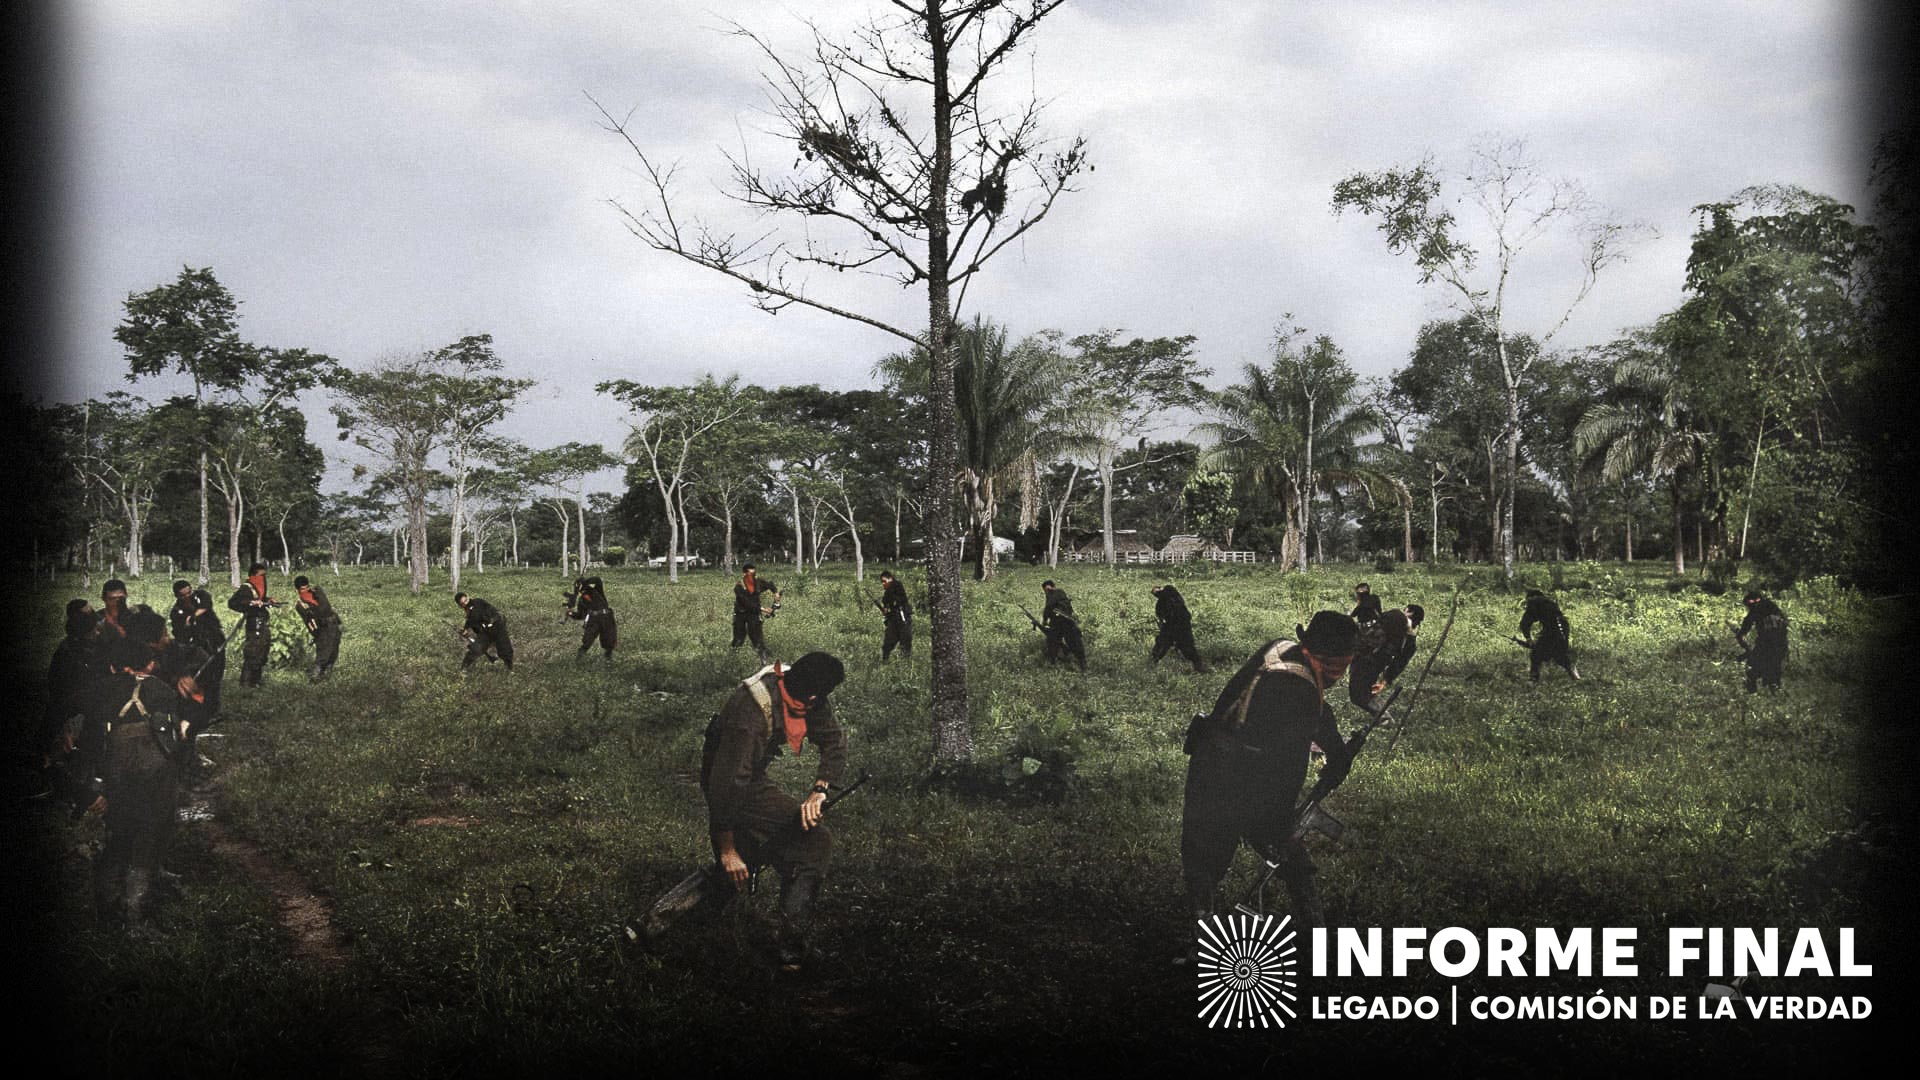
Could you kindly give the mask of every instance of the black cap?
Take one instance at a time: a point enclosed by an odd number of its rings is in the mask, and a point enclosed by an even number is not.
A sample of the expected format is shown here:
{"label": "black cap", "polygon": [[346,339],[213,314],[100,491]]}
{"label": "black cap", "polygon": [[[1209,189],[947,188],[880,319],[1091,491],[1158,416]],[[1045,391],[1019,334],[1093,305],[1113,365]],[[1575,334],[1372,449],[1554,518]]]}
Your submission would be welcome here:
{"label": "black cap", "polygon": [[784,686],[792,696],[804,700],[824,697],[845,680],[844,663],[828,653],[815,651],[804,655],[783,673]]}
{"label": "black cap", "polygon": [[1765,597],[1760,591],[1749,589],[1743,598],[1743,602],[1750,604]]}
{"label": "black cap", "polygon": [[1350,617],[1338,612],[1323,610],[1315,613],[1304,629],[1296,624],[1296,634],[1300,643],[1310,651],[1323,656],[1351,656],[1356,652],[1359,636],[1358,624]]}

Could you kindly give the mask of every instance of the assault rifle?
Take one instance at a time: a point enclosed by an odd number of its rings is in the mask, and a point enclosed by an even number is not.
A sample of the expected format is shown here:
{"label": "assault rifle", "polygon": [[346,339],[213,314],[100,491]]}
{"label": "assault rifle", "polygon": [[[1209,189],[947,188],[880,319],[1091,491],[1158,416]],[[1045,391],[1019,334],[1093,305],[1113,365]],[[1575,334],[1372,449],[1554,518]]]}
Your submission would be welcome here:
{"label": "assault rifle", "polygon": [[[863,769],[858,777],[850,784],[836,792],[829,794],[822,804],[821,809],[822,814],[855,791],[872,777],[869,771]],[[748,894],[751,895],[757,892],[758,875],[768,864],[763,862],[749,868]],[[797,817],[787,825],[787,834],[801,827],[800,821]]]}
{"label": "assault rifle", "polygon": [[[622,928],[627,939],[634,942],[657,940],[678,916],[718,897],[729,896],[733,887],[720,876],[717,865],[709,864],[695,870],[658,898],[641,918],[630,921]],[[854,782],[828,796],[821,806],[823,813],[854,792],[870,778],[870,773],[864,769]],[[762,863],[749,869],[748,893],[754,892],[757,885],[757,875],[766,864]],[[802,825],[797,815],[789,824],[788,829],[799,829]]]}
{"label": "assault rifle", "polygon": [[1499,636],[1504,640],[1521,647],[1531,650],[1534,644],[1532,641],[1513,635],[1499,634],[1495,631],[1488,631]]}
{"label": "assault rifle", "polygon": [[1045,628],[1039,620],[1033,616],[1031,612],[1022,605],[1016,603],[1015,605],[1028,620],[1036,631],[1045,632]]}

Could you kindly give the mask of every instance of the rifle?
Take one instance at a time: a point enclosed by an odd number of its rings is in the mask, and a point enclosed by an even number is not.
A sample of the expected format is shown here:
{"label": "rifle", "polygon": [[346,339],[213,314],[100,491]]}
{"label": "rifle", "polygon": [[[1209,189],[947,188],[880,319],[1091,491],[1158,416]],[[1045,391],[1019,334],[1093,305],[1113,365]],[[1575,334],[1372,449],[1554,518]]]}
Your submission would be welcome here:
{"label": "rifle", "polygon": [[[871,778],[871,773],[864,768],[854,782],[827,797],[820,808],[823,813],[854,792]],[[748,894],[753,896],[757,891],[758,875],[768,863],[763,862],[749,868]],[[801,824],[797,817],[786,827],[789,833]]]}
{"label": "rifle", "polygon": [[1534,644],[1531,641],[1514,635],[1500,634],[1496,631],[1487,631],[1497,635],[1503,640],[1524,648],[1531,650]]}
{"label": "rifle", "polygon": [[[732,885],[724,884],[727,893],[722,894],[723,883],[715,863],[698,867],[657,899],[642,917],[628,921],[622,929],[629,940],[637,943],[657,940],[677,918],[688,911],[710,902],[717,896],[725,895],[730,898]],[[863,769],[860,776],[851,784],[830,795],[822,804],[823,813],[863,785],[871,776]],[[748,893],[754,892],[757,886],[757,876],[766,863],[749,869]],[[788,828],[798,828],[800,824],[797,815]]]}
{"label": "rifle", "polygon": [[1031,612],[1022,605],[1016,603],[1015,605],[1029,621],[1034,629],[1043,633],[1045,632],[1045,628],[1040,621],[1033,616]]}
{"label": "rifle", "polygon": [[1405,721],[1412,713],[1414,707],[1418,702],[1420,694],[1438,656],[1444,648],[1456,619],[1460,600],[1459,589],[1455,587],[1447,620],[1437,641],[1415,685],[1407,706],[1402,715],[1402,723],[1397,725],[1382,758],[1390,756],[1409,726]]}

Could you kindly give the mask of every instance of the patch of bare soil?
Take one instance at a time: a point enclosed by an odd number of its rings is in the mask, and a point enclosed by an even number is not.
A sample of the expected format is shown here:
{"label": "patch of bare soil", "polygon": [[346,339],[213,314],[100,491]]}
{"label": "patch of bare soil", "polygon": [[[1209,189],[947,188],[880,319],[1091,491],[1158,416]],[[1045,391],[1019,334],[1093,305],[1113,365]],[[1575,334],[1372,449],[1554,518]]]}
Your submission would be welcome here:
{"label": "patch of bare soil", "polygon": [[351,956],[344,937],[333,926],[331,902],[313,892],[296,872],[279,863],[250,841],[232,836],[217,821],[207,820],[199,823],[209,839],[213,853],[237,864],[254,883],[269,893],[275,908],[277,922],[292,937],[296,956],[326,968],[343,967]]}
{"label": "patch of bare soil", "polygon": [[479,819],[467,816],[434,814],[410,820],[407,824],[414,827],[468,827],[479,823]]}

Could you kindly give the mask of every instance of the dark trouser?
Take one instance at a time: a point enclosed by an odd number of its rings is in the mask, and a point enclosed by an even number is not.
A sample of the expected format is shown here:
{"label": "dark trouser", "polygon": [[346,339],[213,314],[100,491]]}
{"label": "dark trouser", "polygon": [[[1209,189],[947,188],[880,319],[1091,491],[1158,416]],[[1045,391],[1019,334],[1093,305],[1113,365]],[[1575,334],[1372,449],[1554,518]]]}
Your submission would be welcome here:
{"label": "dark trouser", "polygon": [[735,845],[743,860],[751,867],[772,864],[784,884],[790,885],[798,877],[824,878],[831,856],[832,836],[825,823],[803,831],[799,826],[799,803],[783,792],[770,780],[761,780],[741,796],[735,808],[734,831]]}
{"label": "dark trouser", "polygon": [[1168,625],[1160,628],[1153,647],[1151,662],[1156,663],[1160,660],[1171,650],[1177,650],[1179,654],[1190,662],[1196,672],[1205,671],[1205,666],[1199,655],[1190,626],[1175,627]]}
{"label": "dark trouser", "polygon": [[1745,688],[1748,693],[1754,693],[1758,685],[1765,685],[1771,692],[1780,689],[1781,678],[1785,657],[1784,650],[1776,652],[1771,650],[1763,652],[1757,648],[1748,655],[1745,682]]}
{"label": "dark trouser", "polygon": [[1067,654],[1074,658],[1080,670],[1084,671],[1086,667],[1086,658],[1081,634],[1074,622],[1057,618],[1046,632],[1045,656],[1052,661],[1061,662]]}
{"label": "dark trouser", "polygon": [[910,617],[889,618],[885,622],[885,635],[883,643],[883,661],[889,660],[893,650],[898,647],[903,657],[910,657],[912,649],[912,622]]}
{"label": "dark trouser", "polygon": [[1281,875],[1295,901],[1294,917],[1305,922],[1318,913],[1302,909],[1313,903],[1312,878],[1315,869],[1303,845],[1292,839],[1294,803],[1304,772],[1304,759],[1291,769],[1261,755],[1218,750],[1204,745],[1190,756],[1184,799],[1181,832],[1182,871],[1191,913],[1197,917],[1215,911],[1215,893],[1227,873],[1241,839],[1284,857]]}
{"label": "dark trouser", "polygon": [[256,686],[260,685],[270,649],[270,633],[264,625],[258,631],[248,628],[242,647],[243,663],[241,677],[241,686]]}
{"label": "dark trouser", "polygon": [[97,912],[106,918],[141,917],[177,816],[180,776],[179,759],[161,746],[148,723],[120,721],[105,738],[106,841],[94,864],[93,886]]}
{"label": "dark trouser", "polygon": [[206,713],[209,718],[216,717],[220,714],[221,691],[226,665],[226,653],[223,647],[209,658],[196,680],[203,691],[206,707]]}
{"label": "dark trouser", "polygon": [[765,643],[761,616],[736,613],[733,620],[733,637],[731,646],[736,648],[749,639],[764,663],[770,656]]}
{"label": "dark trouser", "polygon": [[462,665],[463,670],[469,668],[491,648],[496,652],[500,661],[511,671],[513,664],[513,651],[507,631],[502,627],[493,632],[476,632],[469,644]]}
{"label": "dark trouser", "polygon": [[1355,660],[1350,667],[1348,677],[1350,702],[1364,709],[1369,707],[1375,695],[1374,686],[1384,672],[1386,664],[1369,655]]}
{"label": "dark trouser", "polygon": [[617,646],[617,629],[615,619],[611,610],[588,613],[584,619],[583,634],[578,652],[583,656],[597,641],[609,659]]}
{"label": "dark trouser", "polygon": [[316,680],[323,677],[337,661],[341,639],[341,629],[337,623],[323,623],[313,631],[313,642],[315,650],[315,662],[312,675]]}
{"label": "dark trouser", "polygon": [[1543,640],[1538,641],[1530,650],[1530,677],[1532,681],[1539,681],[1541,665],[1546,662],[1556,663],[1572,675],[1574,671],[1569,645],[1565,640]]}

